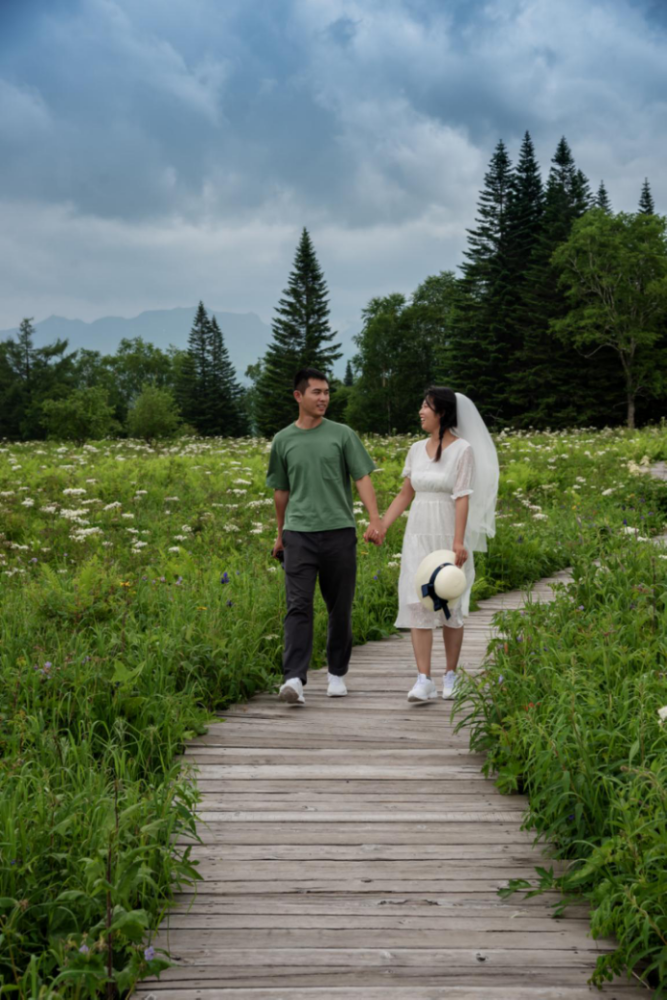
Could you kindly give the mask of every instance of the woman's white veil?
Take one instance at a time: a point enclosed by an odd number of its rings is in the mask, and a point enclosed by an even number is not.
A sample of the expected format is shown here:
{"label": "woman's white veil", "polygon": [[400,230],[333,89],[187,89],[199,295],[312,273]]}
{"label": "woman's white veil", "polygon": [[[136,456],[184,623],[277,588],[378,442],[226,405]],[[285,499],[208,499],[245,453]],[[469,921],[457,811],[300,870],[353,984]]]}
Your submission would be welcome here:
{"label": "woman's white veil", "polygon": [[470,499],[466,537],[472,551],[487,551],[487,538],[495,537],[495,515],[499,478],[499,464],[496,448],[483,420],[474,403],[463,394],[456,392],[457,408],[457,425],[452,429],[455,434],[468,442],[472,446],[475,463],[475,473],[472,493]]}

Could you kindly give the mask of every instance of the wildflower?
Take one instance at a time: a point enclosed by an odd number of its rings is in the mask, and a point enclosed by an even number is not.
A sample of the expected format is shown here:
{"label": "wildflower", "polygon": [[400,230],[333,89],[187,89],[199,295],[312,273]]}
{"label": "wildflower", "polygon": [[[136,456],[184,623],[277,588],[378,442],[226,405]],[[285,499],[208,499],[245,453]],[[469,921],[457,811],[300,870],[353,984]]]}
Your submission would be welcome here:
{"label": "wildflower", "polygon": [[170,552],[177,553],[181,550],[179,546],[173,546],[168,548],[169,553]]}
{"label": "wildflower", "polygon": [[222,576],[220,580],[221,584],[228,584],[230,581],[229,576],[227,571],[225,571]]}
{"label": "wildflower", "polygon": [[228,607],[232,607],[233,606],[233,602],[230,600],[229,599],[226,603],[227,608]]}
{"label": "wildflower", "polygon": [[90,948],[84,943],[78,949],[80,953],[85,955],[89,954],[90,950]]}
{"label": "wildflower", "polygon": [[144,956],[145,960],[150,962],[154,959],[155,955],[155,950],[152,945],[147,947],[144,951]]}
{"label": "wildflower", "polygon": [[661,725],[663,725],[667,719],[667,705],[658,709],[659,723]]}

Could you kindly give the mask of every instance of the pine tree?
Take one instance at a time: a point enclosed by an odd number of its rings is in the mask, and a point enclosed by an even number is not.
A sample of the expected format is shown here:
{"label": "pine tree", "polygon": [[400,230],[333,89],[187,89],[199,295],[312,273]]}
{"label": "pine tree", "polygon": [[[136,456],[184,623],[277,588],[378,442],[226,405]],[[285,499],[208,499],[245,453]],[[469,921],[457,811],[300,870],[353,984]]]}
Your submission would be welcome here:
{"label": "pine tree", "polygon": [[601,180],[595,200],[595,206],[603,210],[607,214],[612,214],[612,206],[603,180],[602,182]]}
{"label": "pine tree", "polygon": [[459,285],[451,332],[444,359],[452,386],[474,399],[487,420],[497,423],[505,418],[507,407],[505,392],[508,371],[511,366],[512,336],[510,321],[513,290],[512,286],[513,258],[511,249],[510,224],[514,179],[511,162],[502,139],[497,145],[484,180],[484,187],[480,195],[476,230],[470,230],[463,277]]}
{"label": "pine tree", "polygon": [[265,356],[263,372],[258,386],[257,409],[257,420],[260,432],[266,436],[271,436],[296,418],[296,407],[293,397],[293,377],[300,368],[313,367],[330,376],[333,364],[341,355],[338,345],[333,343],[336,334],[330,329],[327,285],[308,232],[304,227],[296,253],[293,268],[288,280],[288,286],[279,302],[272,326],[273,339]]}
{"label": "pine tree", "polygon": [[591,208],[592,200],[587,178],[576,166],[568,143],[563,136],[556,148],[547,184],[542,222],[524,287],[522,307],[524,335],[520,370],[515,378],[514,389],[518,413],[517,422],[523,425],[559,427],[594,422],[604,422],[600,412],[605,404],[604,380],[612,368],[610,358],[602,350],[593,363],[563,344],[552,331],[551,323],[562,318],[568,312],[568,305],[559,283],[559,275],[552,262],[552,256],[557,247],[569,237],[573,222]]}
{"label": "pine tree", "polygon": [[347,387],[351,387],[354,383],[354,377],[351,360],[347,360],[346,368],[343,385]]}
{"label": "pine tree", "polygon": [[183,417],[188,423],[192,424],[199,434],[206,435],[212,433],[213,419],[215,404],[211,367],[211,326],[204,304],[200,301],[190,333],[188,342],[187,355],[181,370],[176,395]]}
{"label": "pine tree", "polygon": [[210,345],[211,349],[210,360],[211,380],[213,391],[213,403],[211,411],[211,433],[221,436],[240,436],[246,432],[246,424],[243,403],[243,390],[236,378],[235,370],[230,360],[228,350],[225,344],[223,335],[215,316],[212,316],[210,323]]}
{"label": "pine tree", "polygon": [[655,214],[655,206],[648,178],[645,178],[642,188],[639,204],[639,212],[642,214]]}

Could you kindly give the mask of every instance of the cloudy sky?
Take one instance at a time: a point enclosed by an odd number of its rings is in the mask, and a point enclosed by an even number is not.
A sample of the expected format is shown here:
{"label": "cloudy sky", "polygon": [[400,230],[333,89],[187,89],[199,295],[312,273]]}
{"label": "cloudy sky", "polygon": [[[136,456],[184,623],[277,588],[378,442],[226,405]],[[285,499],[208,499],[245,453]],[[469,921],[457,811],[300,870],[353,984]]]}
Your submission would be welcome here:
{"label": "cloudy sky", "polygon": [[287,278],[301,226],[309,227],[329,283],[333,318],[340,328],[358,325],[361,308],[372,295],[413,289],[426,275],[459,265],[486,166],[499,137],[515,156],[524,130],[531,130],[545,174],[559,136],[566,134],[578,163],[596,187],[603,177],[615,209],[634,210],[644,176],[649,176],[659,212],[667,212],[667,3],[663,0],[0,0],[0,328],[13,327],[26,314],[41,320],[52,313],[84,319],[204,302],[219,309],[256,312],[268,322]]}

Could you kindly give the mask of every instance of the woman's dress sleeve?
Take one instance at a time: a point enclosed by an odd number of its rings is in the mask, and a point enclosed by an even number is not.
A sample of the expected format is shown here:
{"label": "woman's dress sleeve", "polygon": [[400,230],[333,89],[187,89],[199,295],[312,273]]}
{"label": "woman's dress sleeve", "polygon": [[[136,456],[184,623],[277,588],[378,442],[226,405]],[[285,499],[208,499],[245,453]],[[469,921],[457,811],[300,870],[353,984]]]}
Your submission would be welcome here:
{"label": "woman's dress sleeve", "polygon": [[462,452],[457,463],[455,484],[452,495],[455,500],[461,497],[469,495],[474,492],[473,487],[475,468],[473,448],[468,444]]}
{"label": "woman's dress sleeve", "polygon": [[404,466],[401,475],[404,478],[409,478],[412,474],[414,445],[410,447],[410,448],[406,456]]}

